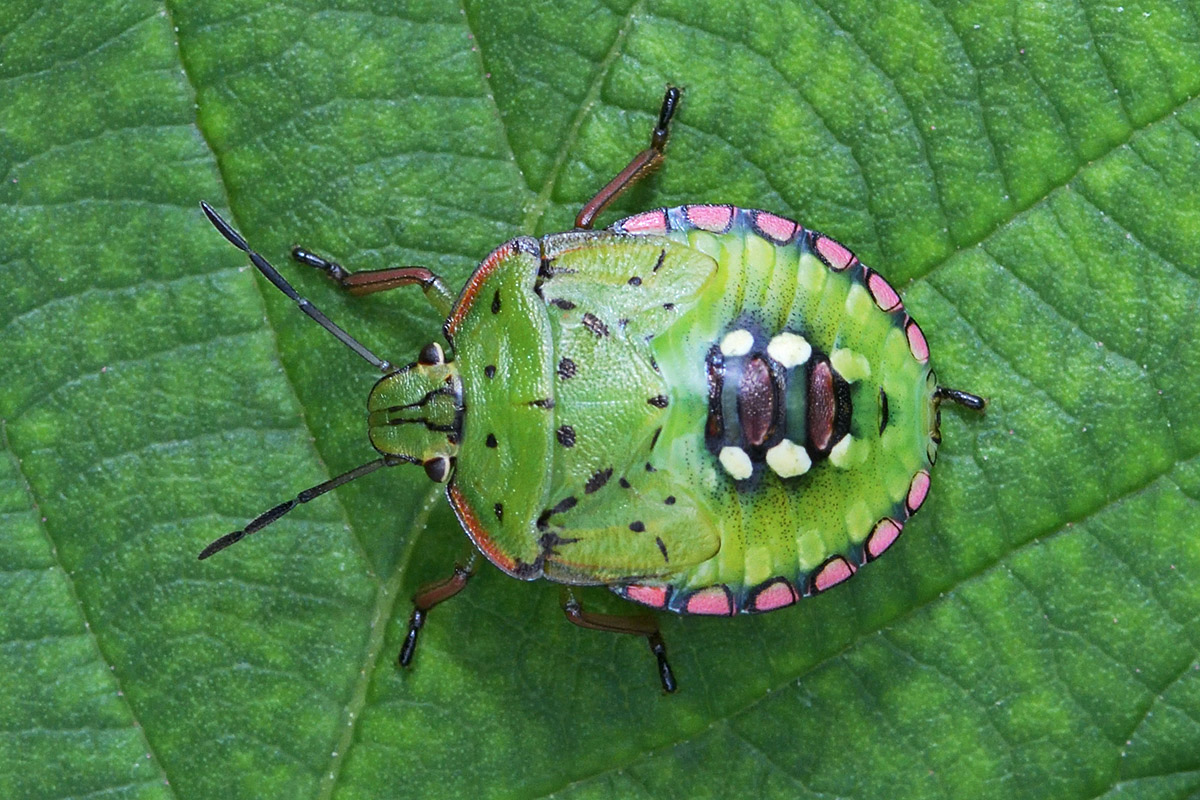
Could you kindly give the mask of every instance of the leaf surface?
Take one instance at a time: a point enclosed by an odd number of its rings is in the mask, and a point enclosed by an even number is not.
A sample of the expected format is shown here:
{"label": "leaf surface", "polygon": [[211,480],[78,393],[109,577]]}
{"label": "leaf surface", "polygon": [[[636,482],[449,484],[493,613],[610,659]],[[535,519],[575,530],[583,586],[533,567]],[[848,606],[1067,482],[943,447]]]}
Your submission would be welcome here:
{"label": "leaf surface", "polygon": [[[0,515],[0,796],[155,798],[597,797],[1182,798],[1200,794],[1200,434],[1200,7],[1190,2],[1081,3],[577,2],[278,2],[0,2]],[[667,82],[686,87],[664,167],[601,220],[653,206],[719,201],[769,209],[838,238],[897,285],[928,336],[941,381],[991,398],[983,416],[947,409],[931,499],[891,552],[844,587],[785,611],[744,619],[661,618],[682,691],[662,697],[643,641],[578,630],[561,619],[557,586],[516,582],[485,566],[465,594],[432,613],[411,672],[393,667],[416,587],[448,574],[467,541],[421,470],[392,469],[341,488],[209,562],[194,560],[203,544],[305,488],[372,458],[362,415],[373,372],[261,280],[203,218],[197,202],[207,199],[333,319],[385,358],[406,362],[442,325],[417,291],[353,299],[286,257],[296,243],[358,269],[424,264],[458,287],[487,252],[511,237],[569,229],[577,209],[645,143]],[[602,611],[622,606],[600,589],[580,597]]]}

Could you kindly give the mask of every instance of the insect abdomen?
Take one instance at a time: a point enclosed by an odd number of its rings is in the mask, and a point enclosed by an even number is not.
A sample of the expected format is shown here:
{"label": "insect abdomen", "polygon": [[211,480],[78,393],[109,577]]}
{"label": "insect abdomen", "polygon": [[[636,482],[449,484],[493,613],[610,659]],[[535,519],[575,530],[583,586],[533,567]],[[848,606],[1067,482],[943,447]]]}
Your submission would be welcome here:
{"label": "insect abdomen", "polygon": [[698,303],[652,344],[656,360],[673,392],[673,407],[662,436],[671,442],[655,465],[696,489],[720,534],[721,549],[711,560],[659,584],[638,582],[620,591],[636,600],[694,614],[769,610],[842,581],[891,542],[923,498],[933,454],[933,382],[923,337],[885,281],[839,244],[775,215],[727,206],[691,206],[648,212],[616,224],[614,230],[641,235],[665,235],[710,255],[720,265]]}

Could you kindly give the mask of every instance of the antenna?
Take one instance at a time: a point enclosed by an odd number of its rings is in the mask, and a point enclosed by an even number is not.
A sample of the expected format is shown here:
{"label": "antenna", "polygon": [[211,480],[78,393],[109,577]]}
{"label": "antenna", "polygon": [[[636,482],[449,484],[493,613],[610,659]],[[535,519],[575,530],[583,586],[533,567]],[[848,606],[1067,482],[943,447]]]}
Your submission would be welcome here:
{"label": "antenna", "polygon": [[296,303],[299,309],[360,356],[385,373],[392,372],[394,368],[389,361],[381,359],[325,316],[320,310],[298,294],[289,282],[262,256],[250,248],[242,236],[236,231],[206,202],[201,201],[200,205],[209,220],[223,236],[235,246],[247,254],[252,264],[279,290]]}

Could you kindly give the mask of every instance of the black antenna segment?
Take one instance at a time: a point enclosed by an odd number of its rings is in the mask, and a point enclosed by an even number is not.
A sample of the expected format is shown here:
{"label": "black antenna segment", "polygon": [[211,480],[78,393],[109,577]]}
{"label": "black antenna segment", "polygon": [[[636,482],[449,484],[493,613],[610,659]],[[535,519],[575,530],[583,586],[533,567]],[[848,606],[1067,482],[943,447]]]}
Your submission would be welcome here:
{"label": "black antenna segment", "polygon": [[296,303],[303,312],[361,357],[383,372],[388,373],[394,370],[391,363],[378,357],[362,344],[330,320],[316,307],[306,299],[300,296],[292,286],[264,257],[250,248],[244,238],[207,203],[202,200],[200,204],[209,220],[220,233],[235,246],[247,254],[252,264],[279,290]]}

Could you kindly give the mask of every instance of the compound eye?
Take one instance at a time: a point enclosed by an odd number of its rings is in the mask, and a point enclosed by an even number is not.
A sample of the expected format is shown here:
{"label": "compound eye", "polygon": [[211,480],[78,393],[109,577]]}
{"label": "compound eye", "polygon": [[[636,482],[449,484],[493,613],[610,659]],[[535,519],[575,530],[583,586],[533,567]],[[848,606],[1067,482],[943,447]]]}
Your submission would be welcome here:
{"label": "compound eye", "polygon": [[449,477],[451,464],[450,459],[444,456],[438,456],[423,463],[426,474],[434,483],[444,483]]}
{"label": "compound eye", "polygon": [[431,342],[422,348],[418,356],[418,363],[425,366],[438,365],[446,362],[442,348],[435,342]]}

